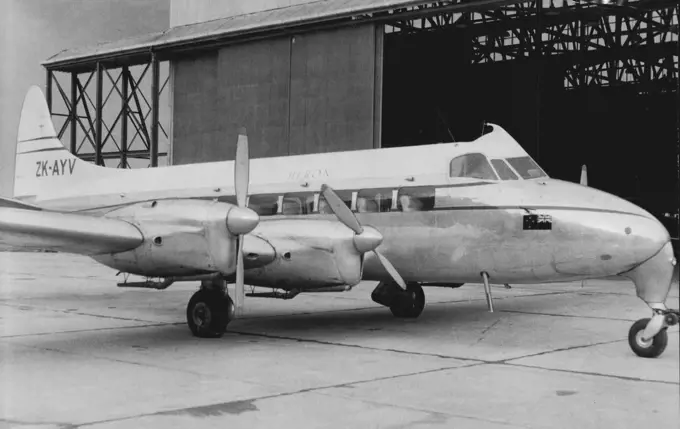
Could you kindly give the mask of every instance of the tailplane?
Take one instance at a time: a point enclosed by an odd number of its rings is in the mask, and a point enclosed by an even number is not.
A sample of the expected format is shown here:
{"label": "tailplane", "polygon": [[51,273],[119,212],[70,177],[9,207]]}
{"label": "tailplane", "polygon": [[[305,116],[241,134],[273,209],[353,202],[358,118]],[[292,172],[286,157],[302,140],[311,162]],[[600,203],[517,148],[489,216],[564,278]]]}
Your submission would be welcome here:
{"label": "tailplane", "polygon": [[26,94],[22,108],[17,137],[14,180],[14,198],[26,201],[33,201],[59,190],[75,189],[78,183],[82,185],[87,183],[88,179],[100,174],[105,168],[84,161],[71,154],[58,139],[44,95],[40,88],[33,85]]}

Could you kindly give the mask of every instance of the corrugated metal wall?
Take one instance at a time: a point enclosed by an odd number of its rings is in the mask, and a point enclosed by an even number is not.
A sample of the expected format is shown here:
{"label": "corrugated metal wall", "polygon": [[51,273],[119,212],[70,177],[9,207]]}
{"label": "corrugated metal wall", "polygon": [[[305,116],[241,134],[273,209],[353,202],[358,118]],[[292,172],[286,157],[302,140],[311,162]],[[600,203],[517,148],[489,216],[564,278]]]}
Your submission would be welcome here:
{"label": "corrugated metal wall", "polygon": [[294,38],[292,46],[290,130],[290,154],[337,151],[373,147],[373,124],[375,68],[375,33],[372,25],[353,28],[299,35]]}
{"label": "corrugated metal wall", "polygon": [[247,127],[252,157],[262,157],[368,148],[374,147],[374,111],[379,102],[375,97],[376,67],[376,31],[372,24],[362,26],[263,40],[225,47],[215,53],[174,61],[173,139],[172,164],[179,164],[234,159],[238,128]]}

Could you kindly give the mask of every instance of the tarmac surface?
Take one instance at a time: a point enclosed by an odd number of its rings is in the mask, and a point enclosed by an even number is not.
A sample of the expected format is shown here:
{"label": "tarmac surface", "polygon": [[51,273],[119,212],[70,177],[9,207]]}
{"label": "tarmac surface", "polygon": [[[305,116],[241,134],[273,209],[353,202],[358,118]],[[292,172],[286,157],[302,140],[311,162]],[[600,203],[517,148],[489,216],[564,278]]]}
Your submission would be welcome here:
{"label": "tarmac surface", "polygon": [[[458,289],[426,288],[427,307],[417,320],[399,320],[369,298],[374,283],[361,284],[350,292],[303,294],[289,301],[246,297],[245,317],[231,323],[223,339],[209,340],[192,337],[185,323],[185,307],[197,284],[179,283],[164,291],[116,288],[116,272],[79,256],[36,253],[0,253],[0,428],[348,428],[612,428],[677,427],[680,420],[680,354],[678,326],[669,329],[669,348],[657,359],[641,359],[632,353],[625,338],[633,321],[651,315],[629,281],[592,280],[585,283],[494,287],[495,313],[488,313],[482,285],[470,284]],[[667,305],[679,307],[677,282]]]}

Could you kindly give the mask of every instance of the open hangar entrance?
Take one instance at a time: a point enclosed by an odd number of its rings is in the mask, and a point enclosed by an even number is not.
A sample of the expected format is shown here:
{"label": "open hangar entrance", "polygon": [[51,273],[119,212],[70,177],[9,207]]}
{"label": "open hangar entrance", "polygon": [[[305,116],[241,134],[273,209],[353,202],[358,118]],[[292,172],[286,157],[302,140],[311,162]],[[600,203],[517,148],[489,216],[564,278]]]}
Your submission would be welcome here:
{"label": "open hangar entrance", "polygon": [[[166,31],[93,47],[61,52],[46,61],[48,100],[55,116],[57,100],[64,104],[62,134],[76,154],[97,163],[130,167],[126,159],[136,155],[156,167],[167,136],[170,164],[234,159],[236,128],[246,125],[255,157],[470,140],[481,135],[483,122],[495,122],[510,132],[552,177],[578,182],[581,166],[587,165],[590,185],[630,199],[656,214],[677,237],[676,221],[662,216],[678,207],[678,160],[680,102],[678,92],[678,4],[670,0],[629,1],[618,5],[569,0],[480,0],[443,2],[415,0],[327,0],[172,28]],[[134,135],[143,135],[143,144],[134,149],[129,144]],[[172,100],[170,112],[163,112],[163,95]],[[82,138],[92,153],[78,153]],[[107,119],[110,100],[120,100]],[[149,85],[140,85],[145,70]],[[138,77],[129,71],[139,67]],[[83,134],[75,139],[68,132]]]}
{"label": "open hangar entrance", "polygon": [[678,91],[678,13],[680,6],[674,1],[638,1],[617,5],[558,0],[554,1],[516,3],[478,11],[435,13],[385,23],[382,99],[382,147],[472,140],[480,136],[485,122],[495,123],[506,129],[552,177],[578,182],[583,164],[587,166],[589,185],[634,201],[660,218],[674,238],[678,236],[677,220],[672,217],[678,206],[678,146],[680,142],[680,106]]}

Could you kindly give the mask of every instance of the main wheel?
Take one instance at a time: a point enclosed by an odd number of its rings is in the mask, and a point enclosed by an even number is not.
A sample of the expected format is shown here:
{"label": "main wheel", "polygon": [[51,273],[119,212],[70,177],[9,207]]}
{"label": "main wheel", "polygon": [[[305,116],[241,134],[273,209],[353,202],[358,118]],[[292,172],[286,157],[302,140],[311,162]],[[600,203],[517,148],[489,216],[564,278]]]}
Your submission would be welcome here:
{"label": "main wheel", "polygon": [[391,312],[395,317],[408,318],[417,318],[422,312],[425,305],[425,294],[420,284],[408,282],[406,291],[400,290],[397,295],[394,303],[390,307]]}
{"label": "main wheel", "polygon": [[187,306],[186,315],[188,325],[193,335],[202,338],[220,338],[224,333],[229,322],[232,320],[234,312],[234,304],[230,297],[226,294],[217,290],[201,289],[192,296]]}
{"label": "main wheel", "polygon": [[655,335],[652,339],[645,341],[642,336],[645,328],[650,320],[650,318],[645,318],[637,321],[632,325],[629,331],[628,340],[630,347],[637,356],[648,358],[655,358],[662,354],[666,347],[668,342],[667,328],[662,329],[657,335]]}

